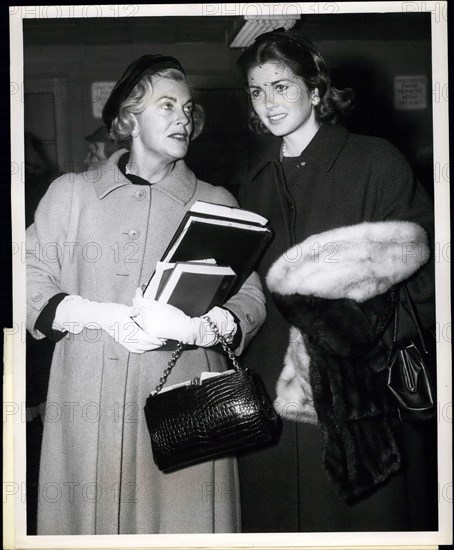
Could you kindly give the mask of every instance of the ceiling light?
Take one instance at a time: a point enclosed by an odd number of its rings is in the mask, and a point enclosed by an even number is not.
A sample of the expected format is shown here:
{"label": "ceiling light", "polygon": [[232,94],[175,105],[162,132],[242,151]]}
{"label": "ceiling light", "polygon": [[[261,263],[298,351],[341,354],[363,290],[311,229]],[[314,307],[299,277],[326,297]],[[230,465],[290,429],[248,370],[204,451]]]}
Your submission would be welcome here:
{"label": "ceiling light", "polygon": [[298,19],[300,18],[300,15],[279,15],[260,17],[249,18],[248,16],[244,16],[245,22],[230,44],[230,48],[245,48],[252,44],[255,39],[262,34],[273,31],[280,27],[282,27],[287,30],[293,27]]}

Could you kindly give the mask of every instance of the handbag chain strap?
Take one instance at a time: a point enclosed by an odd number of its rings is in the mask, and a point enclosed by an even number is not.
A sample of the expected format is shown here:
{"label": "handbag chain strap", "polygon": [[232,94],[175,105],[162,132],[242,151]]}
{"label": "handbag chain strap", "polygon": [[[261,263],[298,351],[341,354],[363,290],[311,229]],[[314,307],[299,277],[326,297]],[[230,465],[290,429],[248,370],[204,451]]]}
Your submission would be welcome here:
{"label": "handbag chain strap", "polygon": [[[153,394],[156,395],[160,392],[167,381],[168,377],[176,363],[182,354],[185,346],[182,342],[179,342],[176,348],[173,352],[168,364],[159,380],[159,384],[156,386]],[[202,318],[207,321],[211,330],[215,333],[221,344],[225,353],[227,354],[232,363],[235,370],[240,370],[241,368],[237,360],[227,342],[224,336],[220,334],[218,327],[207,315]]]}
{"label": "handbag chain strap", "polygon": [[162,389],[167,380],[167,379],[171,372],[174,366],[181,355],[184,347],[184,344],[181,342],[179,342],[176,348],[173,352],[171,358],[168,363],[168,364],[160,378],[159,384],[154,388],[155,395],[159,393]]}
{"label": "handbag chain strap", "polygon": [[241,368],[238,362],[226,340],[224,336],[220,334],[218,327],[207,315],[202,318],[207,321],[211,329],[217,336],[222,346],[224,351],[228,356],[234,366],[235,370],[239,370]]}
{"label": "handbag chain strap", "polygon": [[[418,332],[418,334],[424,353],[428,353],[424,338],[420,320],[417,313],[415,305],[408,289],[408,286],[404,283],[402,286],[405,292],[406,299],[409,305],[410,313]],[[398,329],[398,315],[401,298],[400,300],[401,293],[399,292],[396,302],[395,307],[394,325],[393,336],[393,342],[396,343],[398,339],[397,333]]]}

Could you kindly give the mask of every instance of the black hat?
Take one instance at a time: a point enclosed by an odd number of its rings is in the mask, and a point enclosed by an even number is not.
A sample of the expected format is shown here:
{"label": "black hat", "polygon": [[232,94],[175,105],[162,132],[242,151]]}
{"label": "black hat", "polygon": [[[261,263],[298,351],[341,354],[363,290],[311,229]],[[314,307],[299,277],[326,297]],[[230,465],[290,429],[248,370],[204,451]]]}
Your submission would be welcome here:
{"label": "black hat", "polygon": [[102,115],[102,119],[108,130],[110,130],[112,122],[118,114],[121,104],[130,94],[133,89],[145,75],[152,75],[163,69],[169,68],[173,68],[180,71],[185,74],[184,70],[178,60],[174,57],[159,54],[155,55],[144,55],[129,65],[112,90],[103,108]]}

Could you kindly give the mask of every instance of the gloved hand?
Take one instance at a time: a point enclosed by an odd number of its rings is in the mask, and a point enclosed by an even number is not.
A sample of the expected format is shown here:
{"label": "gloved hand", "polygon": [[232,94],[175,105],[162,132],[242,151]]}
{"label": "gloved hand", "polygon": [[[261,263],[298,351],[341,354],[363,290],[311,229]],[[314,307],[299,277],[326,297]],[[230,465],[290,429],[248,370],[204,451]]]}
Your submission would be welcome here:
{"label": "gloved hand", "polygon": [[140,312],[139,308],[117,303],[101,303],[87,300],[78,295],[71,295],[64,298],[57,308],[53,324],[53,329],[64,330],[77,335],[85,328],[102,329],[129,351],[135,353],[143,353],[161,347],[166,341],[158,338],[146,333],[133,320]]}
{"label": "gloved hand", "polygon": [[[226,309],[216,306],[209,311],[206,315],[210,320],[216,324],[220,334],[225,338],[228,344],[232,343],[234,337],[238,328],[233,315]],[[215,337],[215,334],[210,327],[208,322],[204,318],[205,316],[202,317],[203,324],[201,331],[205,330],[203,337],[208,340],[212,337]],[[209,345],[215,345],[220,339],[216,337],[215,343]]]}
{"label": "gloved hand", "polygon": [[[174,306],[143,297],[142,289],[138,288],[133,301],[134,305],[140,308],[140,314],[136,319],[137,323],[142,327],[145,332],[162,338],[177,340],[186,344],[207,347],[215,345],[218,341],[218,337],[211,329],[207,321],[199,317],[190,317]],[[226,310],[216,307],[207,314],[211,320],[216,323],[222,335],[233,338],[237,327],[232,315]]]}

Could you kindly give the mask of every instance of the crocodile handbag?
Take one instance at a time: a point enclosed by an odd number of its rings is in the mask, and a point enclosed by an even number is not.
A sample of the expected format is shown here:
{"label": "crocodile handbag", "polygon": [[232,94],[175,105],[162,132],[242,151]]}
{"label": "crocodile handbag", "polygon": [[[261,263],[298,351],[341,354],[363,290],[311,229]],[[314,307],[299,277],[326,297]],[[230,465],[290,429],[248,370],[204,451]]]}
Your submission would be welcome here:
{"label": "crocodile handbag", "polygon": [[395,400],[397,410],[401,420],[409,422],[418,422],[436,419],[436,408],[435,385],[436,381],[435,338],[431,333],[425,335],[413,301],[405,283],[402,289],[405,295],[405,300],[408,305],[410,314],[417,331],[418,336],[414,338],[398,339],[399,309],[402,305],[399,293],[395,306],[393,336],[393,344],[388,363],[388,387]]}
{"label": "crocodile handbag", "polygon": [[163,387],[172,369],[183,351],[183,344],[179,343],[170,360],[158,385],[147,399],[144,409],[148,428],[150,435],[154,462],[162,472],[168,472],[200,462],[238,453],[240,451],[270,444],[278,439],[280,431],[280,420],[260,378],[255,372],[240,366],[224,338],[220,335],[217,326],[207,317],[203,317],[218,336],[224,350],[233,364],[233,369],[222,373],[207,373],[207,379],[202,376],[191,381],[176,385],[168,389]]}

